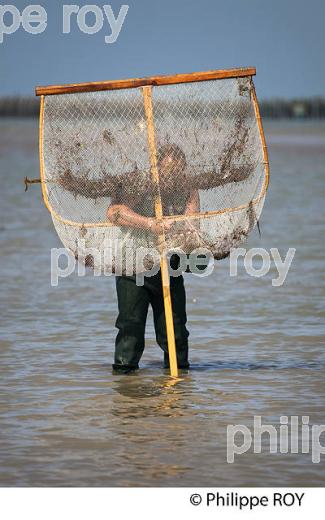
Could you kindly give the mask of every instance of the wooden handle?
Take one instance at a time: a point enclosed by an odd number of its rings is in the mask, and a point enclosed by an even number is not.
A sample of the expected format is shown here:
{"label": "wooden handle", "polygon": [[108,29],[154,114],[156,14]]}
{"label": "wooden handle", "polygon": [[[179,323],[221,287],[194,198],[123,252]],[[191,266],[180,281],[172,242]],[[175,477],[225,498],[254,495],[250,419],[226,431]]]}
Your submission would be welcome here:
{"label": "wooden handle", "polygon": [[[168,264],[166,254],[165,234],[163,228],[159,238],[159,245],[161,261],[160,262],[165,316],[168,348],[171,377],[178,377],[178,370],[175,338],[172,305],[170,289],[170,277],[168,269]],[[157,162],[157,153],[155,141],[155,134],[153,112],[151,86],[144,86],[143,90],[144,106],[147,122],[148,143],[150,158],[152,179],[157,187],[157,194],[155,198],[155,214],[158,221],[162,221],[163,213],[162,204],[159,187],[159,174]]]}

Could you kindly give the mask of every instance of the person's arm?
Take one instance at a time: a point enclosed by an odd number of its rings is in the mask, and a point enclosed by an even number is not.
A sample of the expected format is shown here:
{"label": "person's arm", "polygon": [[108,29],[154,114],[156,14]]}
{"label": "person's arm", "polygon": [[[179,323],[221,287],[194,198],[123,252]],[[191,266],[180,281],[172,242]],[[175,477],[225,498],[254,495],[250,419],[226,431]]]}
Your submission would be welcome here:
{"label": "person's arm", "polygon": [[153,232],[159,234],[164,230],[162,229],[167,230],[171,225],[170,223],[164,222],[163,226],[153,218],[144,216],[137,213],[128,206],[124,204],[113,204],[109,206],[107,212],[107,216],[109,221],[119,226],[123,226],[136,228],[140,229],[149,230]]}
{"label": "person's arm", "polygon": [[136,228],[145,229],[150,229],[152,223],[152,219],[141,215],[132,210],[130,207],[125,204],[111,204],[107,211],[107,216],[109,221],[120,226],[128,226]]}
{"label": "person's arm", "polygon": [[200,209],[200,202],[198,190],[193,190],[191,193],[185,208],[185,215],[189,215],[197,213],[199,213]]}
{"label": "person's arm", "polygon": [[190,194],[185,210],[184,214],[189,216],[197,214],[199,219],[189,219],[184,222],[185,229],[189,232],[193,232],[197,233],[199,229],[200,225],[199,226],[200,201],[199,194],[198,190],[193,190]]}

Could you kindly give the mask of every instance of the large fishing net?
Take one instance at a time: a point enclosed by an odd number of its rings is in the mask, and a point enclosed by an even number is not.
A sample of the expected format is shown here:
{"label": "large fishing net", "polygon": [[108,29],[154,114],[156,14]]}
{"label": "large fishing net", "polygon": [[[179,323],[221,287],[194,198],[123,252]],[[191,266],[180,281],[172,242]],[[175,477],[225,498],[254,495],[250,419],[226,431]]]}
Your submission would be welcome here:
{"label": "large fishing net", "polygon": [[[181,251],[188,254],[201,248],[210,252],[215,259],[222,259],[245,240],[258,221],[263,207],[267,185],[267,171],[263,149],[263,139],[258,121],[255,93],[251,76],[151,87],[155,149],[159,181],[153,175],[152,152],[148,143],[148,116],[146,112],[142,87],[108,91],[53,95],[44,97],[42,148],[43,191],[57,231],[63,243],[76,257],[87,265],[103,271],[129,274],[151,268],[155,251],[162,252],[162,237],[153,224],[159,199],[165,225],[163,251]],[[121,224],[120,216],[129,209],[150,221],[150,225]]]}

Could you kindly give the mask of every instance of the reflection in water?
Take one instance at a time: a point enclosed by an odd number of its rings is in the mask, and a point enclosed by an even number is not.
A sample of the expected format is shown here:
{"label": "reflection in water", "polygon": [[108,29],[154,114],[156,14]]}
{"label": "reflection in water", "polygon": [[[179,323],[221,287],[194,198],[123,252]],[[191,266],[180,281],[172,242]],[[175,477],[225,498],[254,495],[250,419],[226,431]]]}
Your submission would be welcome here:
{"label": "reflection in water", "polygon": [[324,290],[322,238],[324,234],[324,205],[325,125],[312,123],[273,123],[267,126],[267,137],[270,142],[271,184],[261,225],[262,237],[252,236],[247,247],[279,247],[282,259],[289,247],[297,247],[296,255],[284,286],[273,289],[271,281],[276,275],[275,269],[264,278],[249,278],[240,265],[238,278],[229,278],[229,261],[219,262],[209,280],[186,275],[189,325],[191,333],[191,371],[182,373],[179,380],[170,379],[162,367],[162,352],[155,344],[151,318],[140,372],[125,376],[112,374],[111,366],[115,338],[116,298],[113,278],[75,277],[60,280],[58,288],[50,287],[50,247],[61,247],[36,186],[25,195],[22,180],[25,176],[34,177],[38,167],[36,122],[0,121],[0,168],[2,173],[0,238],[2,303],[0,316],[3,322],[0,355],[0,419],[0,484],[11,486],[261,486],[322,485],[325,477],[324,462],[312,465],[310,454],[270,454],[265,448],[260,455],[249,450],[230,464],[226,462],[226,431],[229,424],[252,425],[254,415],[262,416],[263,424],[279,425],[280,416],[309,415],[311,424],[324,424]]}
{"label": "reflection in water", "polygon": [[137,372],[133,377],[122,377],[118,382],[113,385],[113,389],[121,395],[129,399],[124,402],[123,409],[118,401],[114,407],[114,397],[111,413],[122,418],[136,418],[147,417],[151,415],[156,416],[174,417],[183,415],[188,407],[184,398],[187,394],[193,392],[193,384],[191,385],[190,377],[186,379],[178,378],[172,378],[167,376],[161,377],[157,375],[151,380],[144,380],[141,373]]}

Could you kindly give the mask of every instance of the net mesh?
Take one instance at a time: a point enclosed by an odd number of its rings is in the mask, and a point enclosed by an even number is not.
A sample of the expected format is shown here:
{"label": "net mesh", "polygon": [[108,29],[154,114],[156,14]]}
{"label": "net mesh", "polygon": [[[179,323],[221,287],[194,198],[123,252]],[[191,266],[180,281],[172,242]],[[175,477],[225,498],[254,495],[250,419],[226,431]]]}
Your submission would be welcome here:
{"label": "net mesh", "polygon": [[[250,77],[246,77],[152,87],[153,122],[159,182],[154,181],[152,169],[152,157],[148,142],[148,120],[141,88],[50,96],[45,97],[43,131],[43,177],[46,195],[56,229],[64,245],[87,265],[106,271],[129,274],[152,267],[154,251],[161,253],[162,229],[164,246],[169,251],[181,250],[187,254],[198,248],[208,249],[216,259],[224,258],[231,249],[244,241],[259,219],[265,198],[266,174],[261,137],[252,97],[253,84]],[[155,224],[155,200],[161,203],[164,226]],[[140,261],[135,260],[140,249]]]}

